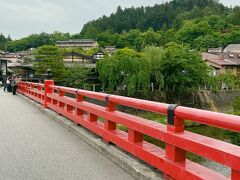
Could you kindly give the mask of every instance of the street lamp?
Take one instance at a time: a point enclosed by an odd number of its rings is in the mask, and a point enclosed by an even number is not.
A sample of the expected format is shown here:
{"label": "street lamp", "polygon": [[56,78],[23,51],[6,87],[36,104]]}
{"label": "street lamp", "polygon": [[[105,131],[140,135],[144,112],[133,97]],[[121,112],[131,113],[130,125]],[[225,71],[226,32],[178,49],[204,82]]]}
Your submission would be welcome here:
{"label": "street lamp", "polygon": [[52,80],[52,73],[51,69],[48,68],[46,71],[46,79],[50,80],[51,78]]}

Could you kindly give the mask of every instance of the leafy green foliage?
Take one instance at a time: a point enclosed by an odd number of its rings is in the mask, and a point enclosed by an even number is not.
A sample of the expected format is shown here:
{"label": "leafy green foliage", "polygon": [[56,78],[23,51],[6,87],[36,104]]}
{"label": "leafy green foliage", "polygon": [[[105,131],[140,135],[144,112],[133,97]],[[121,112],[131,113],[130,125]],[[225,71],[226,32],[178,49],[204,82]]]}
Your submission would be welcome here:
{"label": "leafy green foliage", "polygon": [[86,55],[91,56],[96,53],[100,51],[101,49],[97,47],[98,48],[93,48],[83,53]]}
{"label": "leafy green foliage", "polygon": [[214,68],[210,67],[208,69],[208,77],[204,79],[204,83],[205,85],[210,87],[212,91],[216,92],[220,90],[221,88],[221,84],[222,82],[220,77],[219,76],[215,76],[213,73],[213,69]]}
{"label": "leafy green foliage", "polygon": [[140,54],[131,49],[126,48],[124,49],[118,50],[113,56],[102,59],[97,62],[97,69],[99,73],[100,80],[101,80],[103,84],[103,88],[108,90],[112,92],[118,88],[118,89],[123,90],[127,90],[128,95],[133,95],[136,90],[141,89],[145,91],[146,91],[149,85],[150,79],[150,70],[148,62],[144,60]]}
{"label": "leafy green foliage", "polygon": [[97,63],[97,69],[104,87],[111,91],[113,91],[118,88],[123,90],[125,86],[130,96],[137,90],[141,89],[146,90],[150,84],[150,82],[153,82],[155,86],[159,86],[159,89],[163,88],[170,89],[176,91],[186,90],[188,88],[198,87],[207,78],[208,74],[208,70],[207,65],[203,62],[199,53],[194,51],[190,51],[186,46],[179,45],[175,43],[169,43],[166,48],[154,47],[147,47],[141,55],[133,50],[129,49],[123,49],[118,51],[114,56],[105,58]]}
{"label": "leafy green foliage", "polygon": [[236,114],[240,115],[240,96],[238,97],[237,97],[233,105],[233,107],[235,114]]}
{"label": "leafy green foliage", "polygon": [[0,50],[5,50],[5,44],[10,41],[11,41],[11,39],[9,35],[7,38],[1,33],[0,36]]}
{"label": "leafy green foliage", "polygon": [[45,74],[47,69],[51,69],[53,77],[53,79],[56,83],[57,84],[62,83],[64,80],[65,75],[66,71],[63,61],[62,53],[60,49],[58,47],[51,45],[44,45],[35,50],[34,54],[36,59],[38,62],[34,64],[34,68],[36,72],[36,74],[40,75]]}
{"label": "leafy green foliage", "polygon": [[235,84],[235,79],[236,79],[235,75],[232,74],[232,72],[228,71],[227,72],[221,75],[220,78],[222,82],[226,84],[229,89],[233,89],[234,88],[236,83]]}
{"label": "leafy green foliage", "polygon": [[10,52],[14,52],[19,51],[26,50],[30,48],[34,48],[45,45],[52,45],[56,43],[56,41],[62,40],[66,40],[70,39],[70,35],[69,33],[65,33],[55,32],[52,34],[43,33],[37,34],[33,34],[29,36],[18,40],[10,41],[6,43],[6,50]]}
{"label": "leafy green foliage", "polygon": [[170,43],[166,46],[165,50],[165,54],[162,59],[160,65],[161,69],[160,69],[163,76],[164,76],[164,80],[165,86],[169,88],[167,89],[178,90],[186,90],[187,88],[198,87],[200,83],[202,83],[205,77],[206,79],[207,75],[207,66],[202,60],[200,55],[199,53],[194,51],[190,51],[187,47],[174,43]]}
{"label": "leafy green foliage", "polygon": [[161,72],[161,62],[163,58],[165,55],[165,50],[161,47],[149,46],[144,49],[143,55],[145,60],[150,64],[151,74],[151,81],[155,86],[159,86],[159,89],[161,89],[161,87],[164,87],[164,78]]}
{"label": "leafy green foliage", "polygon": [[131,30],[127,33],[122,34],[119,38],[117,44],[117,46],[121,48],[128,47],[132,49],[139,50],[141,50],[142,46],[142,41],[141,34],[142,34],[140,30],[136,29],[133,29]]}
{"label": "leafy green foliage", "polygon": [[237,132],[227,131],[226,130],[225,134],[230,140],[230,142],[236,145],[240,146],[240,133]]}
{"label": "leafy green foliage", "polygon": [[229,13],[228,20],[234,25],[239,25],[240,23],[240,6],[236,6],[231,13],[230,15]]}
{"label": "leafy green foliage", "polygon": [[198,23],[197,24],[192,21],[188,21],[178,32],[176,36],[178,41],[184,43],[193,44],[195,39],[202,36],[205,36],[211,32],[211,28],[209,24],[208,23],[203,21]]}
{"label": "leafy green foliage", "polygon": [[86,83],[86,77],[89,71],[90,70],[86,68],[82,65],[78,63],[75,63],[73,66],[73,67],[67,69],[65,79],[64,77],[64,82],[63,82],[65,86],[77,88],[83,88]]}

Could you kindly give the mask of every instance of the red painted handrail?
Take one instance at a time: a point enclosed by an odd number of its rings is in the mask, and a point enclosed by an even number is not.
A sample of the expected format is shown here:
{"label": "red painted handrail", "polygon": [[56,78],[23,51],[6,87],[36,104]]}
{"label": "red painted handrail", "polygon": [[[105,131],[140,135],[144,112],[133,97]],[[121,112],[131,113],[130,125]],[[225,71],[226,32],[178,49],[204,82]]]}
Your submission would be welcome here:
{"label": "red painted handrail", "polygon": [[[59,86],[55,86],[52,80],[47,80],[42,84],[23,82],[19,83],[18,92],[40,103],[45,107],[53,110],[86,128],[102,137],[105,142],[110,142],[116,145],[146,162],[159,169],[164,173],[166,178],[170,177],[177,179],[229,179],[215,172],[210,169],[186,159],[186,151],[191,152],[195,154],[220,163],[231,168],[231,179],[235,180],[240,178],[240,147],[235,145],[211,138],[193,133],[184,130],[184,120],[189,120],[195,122],[233,131],[240,132],[240,117],[236,116],[185,107],[179,106],[175,106],[171,110],[172,105],[144,100],[101,93]],[[144,119],[136,116],[121,112],[116,110],[116,105],[120,105],[157,113],[168,115],[169,124],[165,125]],[[143,140],[146,135],[166,143],[165,150]],[[83,97],[105,101],[106,107],[85,101]],[[118,129],[116,124],[120,124],[128,128],[127,133]],[[66,97],[65,93],[71,94],[76,96],[76,98]],[[99,121],[98,117],[104,118],[104,122]]]}

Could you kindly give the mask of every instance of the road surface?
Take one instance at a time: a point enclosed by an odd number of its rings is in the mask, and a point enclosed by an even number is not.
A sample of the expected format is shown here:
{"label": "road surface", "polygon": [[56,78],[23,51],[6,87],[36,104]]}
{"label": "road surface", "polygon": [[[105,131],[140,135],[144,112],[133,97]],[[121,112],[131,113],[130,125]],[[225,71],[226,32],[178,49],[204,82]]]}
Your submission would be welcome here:
{"label": "road surface", "polygon": [[100,153],[81,140],[76,136],[60,125],[52,120],[43,113],[18,96],[14,96],[10,93],[4,92],[2,88],[0,88],[0,180],[86,180],[131,180],[134,178],[128,174],[111,161],[105,157]]}

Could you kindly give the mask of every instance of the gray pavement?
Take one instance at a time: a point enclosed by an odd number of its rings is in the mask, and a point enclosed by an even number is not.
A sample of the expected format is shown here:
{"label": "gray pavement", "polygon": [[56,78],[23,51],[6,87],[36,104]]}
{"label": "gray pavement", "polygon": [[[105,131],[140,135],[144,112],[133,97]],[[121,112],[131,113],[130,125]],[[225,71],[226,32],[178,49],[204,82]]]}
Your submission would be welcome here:
{"label": "gray pavement", "polygon": [[130,180],[134,178],[128,174],[115,164],[100,153],[81,140],[76,136],[60,125],[52,120],[43,113],[18,96],[14,96],[10,93],[3,92],[3,88],[0,88],[0,180],[83,180]]}

